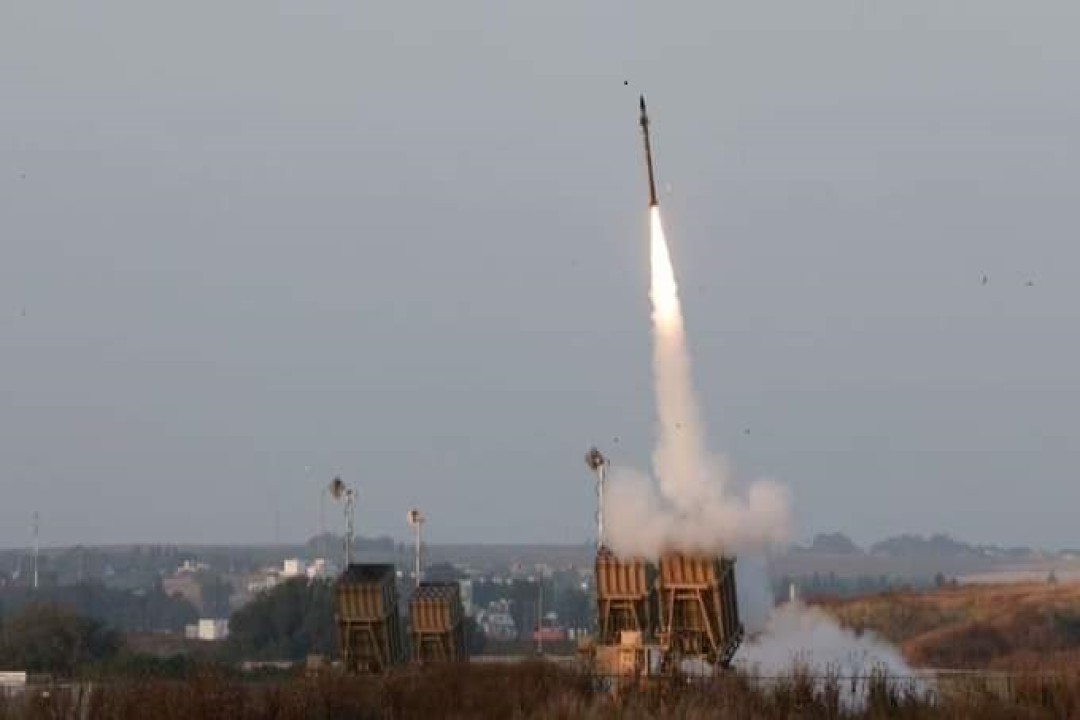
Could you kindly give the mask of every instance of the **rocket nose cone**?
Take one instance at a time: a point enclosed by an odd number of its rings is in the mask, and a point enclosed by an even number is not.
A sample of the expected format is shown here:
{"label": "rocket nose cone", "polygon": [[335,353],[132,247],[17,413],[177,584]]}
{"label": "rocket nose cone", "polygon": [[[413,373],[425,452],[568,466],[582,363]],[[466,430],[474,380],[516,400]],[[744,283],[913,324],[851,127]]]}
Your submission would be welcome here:
{"label": "rocket nose cone", "polygon": [[641,95],[639,97],[639,106],[643,114],[646,110],[646,107],[644,97],[645,96]]}

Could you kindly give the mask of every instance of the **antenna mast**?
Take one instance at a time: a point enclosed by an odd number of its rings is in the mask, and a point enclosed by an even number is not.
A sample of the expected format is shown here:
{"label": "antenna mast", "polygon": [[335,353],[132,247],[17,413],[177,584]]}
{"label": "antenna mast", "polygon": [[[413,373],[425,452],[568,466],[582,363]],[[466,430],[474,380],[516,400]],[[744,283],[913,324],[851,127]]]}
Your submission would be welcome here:
{"label": "antenna mast", "polygon": [[597,475],[596,485],[597,507],[596,511],[597,535],[597,547],[604,547],[604,526],[603,503],[607,469],[609,462],[596,447],[592,447],[586,454],[585,459],[586,465]]}
{"label": "antenna mast", "polygon": [[[328,554],[327,548],[326,529],[326,511],[325,506],[326,492],[326,488],[321,488],[319,493],[318,524],[318,528],[319,532],[316,550],[320,556],[326,559]],[[310,479],[310,466],[304,466],[305,479]]]}
{"label": "antenna mast", "polygon": [[345,569],[347,570],[351,562],[351,552],[353,541],[353,536],[355,493],[354,489],[346,485],[339,477],[334,477],[329,486],[329,491],[334,499],[344,501],[345,524],[344,555]]}
{"label": "antenna mast", "polygon": [[414,529],[415,535],[415,543],[414,566],[415,583],[418,588],[421,582],[422,562],[422,527],[426,519],[420,511],[416,509],[412,509],[407,514],[406,518],[409,525]]}
{"label": "antenna mast", "polygon": [[34,511],[33,516],[33,588],[36,590],[39,586],[39,552],[40,548],[39,541],[39,534],[40,516],[38,511]]}

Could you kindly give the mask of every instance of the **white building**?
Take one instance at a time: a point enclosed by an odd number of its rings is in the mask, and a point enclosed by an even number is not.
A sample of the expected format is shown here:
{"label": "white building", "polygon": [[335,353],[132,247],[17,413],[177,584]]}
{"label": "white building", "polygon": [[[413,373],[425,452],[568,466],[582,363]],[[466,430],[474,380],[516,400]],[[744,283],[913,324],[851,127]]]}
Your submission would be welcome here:
{"label": "white building", "polygon": [[336,566],[328,561],[324,558],[316,558],[306,567],[306,574],[309,579],[320,579],[331,578],[336,575]]}
{"label": "white building", "polygon": [[473,616],[475,610],[473,604],[473,584],[471,580],[466,579],[459,581],[460,595],[464,612],[468,616]]}
{"label": "white building", "polygon": [[189,559],[185,559],[182,564],[178,567],[174,573],[174,576],[178,576],[188,574],[194,574],[209,570],[210,566],[205,563]]}
{"label": "white building", "polygon": [[256,595],[262,592],[270,589],[274,587],[278,584],[278,578],[276,574],[269,574],[252,580],[247,583],[247,590],[252,595]]}
{"label": "white building", "polygon": [[203,641],[220,641],[226,639],[229,633],[228,623],[228,619],[204,618],[200,618],[196,624],[187,625],[185,628],[185,638]]}
{"label": "white building", "polygon": [[211,640],[209,641],[223,640],[229,637],[229,621],[215,617],[200,617],[199,622],[195,631],[195,639],[200,640]]}

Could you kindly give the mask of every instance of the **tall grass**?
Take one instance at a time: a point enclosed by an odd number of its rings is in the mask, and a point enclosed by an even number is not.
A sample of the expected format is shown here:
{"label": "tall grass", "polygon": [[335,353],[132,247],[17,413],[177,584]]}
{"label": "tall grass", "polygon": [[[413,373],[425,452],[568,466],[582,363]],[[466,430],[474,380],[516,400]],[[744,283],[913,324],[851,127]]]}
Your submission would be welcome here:
{"label": "tall grass", "polygon": [[599,679],[545,662],[519,664],[453,665],[405,668],[384,677],[351,677],[334,672],[252,680],[213,670],[195,673],[186,680],[151,678],[112,681],[51,688],[45,698],[38,689],[18,697],[0,698],[0,720],[116,720],[132,718],[159,720],[241,720],[268,718],[275,720],[406,720],[414,718],[557,720],[606,720],[646,718],[708,719],[839,718],[1056,718],[1080,716],[1080,673],[1064,670],[1050,674],[1010,676],[1005,685],[977,681],[955,682],[935,693],[914,693],[909,685],[879,674],[867,679],[858,707],[844,700],[849,679],[836,676],[815,677],[797,669],[786,678],[764,682],[735,673],[711,678],[668,678],[638,685],[624,685],[614,694]]}

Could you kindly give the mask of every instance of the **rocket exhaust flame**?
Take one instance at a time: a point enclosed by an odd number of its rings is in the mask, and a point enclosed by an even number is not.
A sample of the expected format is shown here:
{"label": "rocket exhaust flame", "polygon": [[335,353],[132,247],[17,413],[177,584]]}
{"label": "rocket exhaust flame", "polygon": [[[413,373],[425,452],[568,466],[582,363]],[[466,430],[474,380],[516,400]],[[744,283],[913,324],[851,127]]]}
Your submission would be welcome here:
{"label": "rocket exhaust flame", "polygon": [[750,485],[745,497],[733,494],[723,460],[710,454],[706,447],[706,433],[692,384],[691,366],[675,274],[656,199],[647,117],[643,97],[640,106],[650,191],[649,217],[651,278],[650,289],[653,327],[653,366],[658,435],[653,457],[656,485],[645,476],[625,467],[612,468],[611,482],[604,496],[605,535],[609,546],[617,555],[656,558],[664,551],[675,550],[692,552],[727,553],[761,549],[785,541],[789,525],[786,492],[779,485],[763,480]]}
{"label": "rocket exhaust flame", "polygon": [[702,502],[708,500],[709,483],[703,472],[709,463],[703,441],[700,415],[692,386],[689,357],[686,346],[682,313],[669,250],[662,226],[659,206],[650,207],[651,302],[653,307],[654,355],[653,360],[659,437],[654,456],[654,467],[662,491],[671,501],[677,511],[690,512]]}
{"label": "rocket exhaust flame", "polygon": [[661,332],[669,333],[677,330],[681,333],[682,323],[681,310],[679,305],[678,290],[668,247],[662,226],[659,207],[654,205],[650,207],[650,253],[651,275],[650,297],[653,307],[653,318],[656,329]]}

